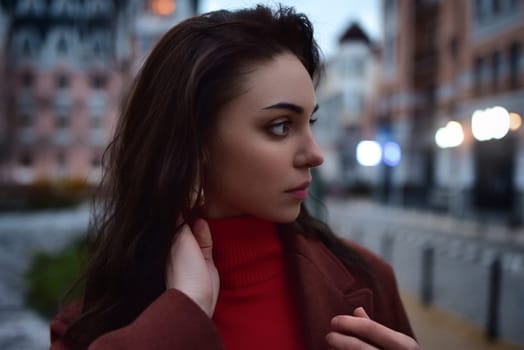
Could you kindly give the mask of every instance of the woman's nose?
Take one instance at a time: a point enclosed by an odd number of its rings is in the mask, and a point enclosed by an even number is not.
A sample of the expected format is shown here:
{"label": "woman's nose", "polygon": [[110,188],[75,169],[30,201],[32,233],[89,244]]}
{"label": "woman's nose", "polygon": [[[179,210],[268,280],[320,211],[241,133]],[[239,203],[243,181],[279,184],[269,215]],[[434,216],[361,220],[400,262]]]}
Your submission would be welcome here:
{"label": "woman's nose", "polygon": [[320,148],[313,135],[311,134],[306,136],[303,147],[301,149],[297,154],[295,160],[295,165],[298,167],[304,167],[311,168],[320,166],[323,162],[323,154]]}

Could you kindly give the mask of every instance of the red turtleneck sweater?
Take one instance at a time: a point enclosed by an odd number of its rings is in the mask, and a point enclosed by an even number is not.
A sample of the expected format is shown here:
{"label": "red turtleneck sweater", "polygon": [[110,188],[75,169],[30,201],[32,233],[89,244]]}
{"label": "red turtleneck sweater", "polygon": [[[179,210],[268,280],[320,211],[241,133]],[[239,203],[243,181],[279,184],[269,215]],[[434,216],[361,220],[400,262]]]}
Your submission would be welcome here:
{"label": "red turtleneck sweater", "polygon": [[303,349],[298,313],[286,278],[282,246],[277,234],[275,224],[252,217],[237,217],[233,218],[208,219],[213,241],[213,255],[220,279],[220,291],[213,319],[221,335],[227,350],[246,349],[290,349]]}

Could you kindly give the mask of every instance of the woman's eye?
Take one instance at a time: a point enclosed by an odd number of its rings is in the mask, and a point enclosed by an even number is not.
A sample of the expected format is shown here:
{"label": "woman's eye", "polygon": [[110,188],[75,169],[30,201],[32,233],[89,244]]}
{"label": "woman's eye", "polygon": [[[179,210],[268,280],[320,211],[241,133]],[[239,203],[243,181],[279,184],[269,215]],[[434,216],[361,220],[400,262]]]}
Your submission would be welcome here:
{"label": "woman's eye", "polygon": [[311,118],[309,121],[310,125],[313,125],[317,122],[318,118]]}
{"label": "woman's eye", "polygon": [[289,131],[290,122],[288,121],[281,121],[283,122],[278,122],[273,124],[269,126],[269,132],[277,136],[286,136]]}

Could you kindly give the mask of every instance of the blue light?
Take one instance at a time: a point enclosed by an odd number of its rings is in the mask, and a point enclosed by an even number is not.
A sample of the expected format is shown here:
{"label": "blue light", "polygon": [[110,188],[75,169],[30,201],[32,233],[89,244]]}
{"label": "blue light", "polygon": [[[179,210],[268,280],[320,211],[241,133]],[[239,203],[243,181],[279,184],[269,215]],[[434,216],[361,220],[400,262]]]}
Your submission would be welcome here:
{"label": "blue light", "polygon": [[384,144],[383,149],[383,162],[387,165],[391,167],[395,167],[396,166],[400,163],[402,155],[401,149],[400,145],[394,142],[388,142]]}

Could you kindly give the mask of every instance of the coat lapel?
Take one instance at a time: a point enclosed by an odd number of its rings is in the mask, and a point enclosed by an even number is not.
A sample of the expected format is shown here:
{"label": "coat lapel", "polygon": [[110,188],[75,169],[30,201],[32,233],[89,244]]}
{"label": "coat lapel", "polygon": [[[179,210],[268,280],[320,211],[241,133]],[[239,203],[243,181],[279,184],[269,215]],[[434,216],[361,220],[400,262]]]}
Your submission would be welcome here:
{"label": "coat lapel", "polygon": [[298,234],[291,234],[283,237],[285,260],[297,300],[297,306],[299,310],[301,319],[306,348],[311,350],[323,349],[327,347],[325,337],[330,330],[330,319],[336,315],[345,314],[351,314],[356,307],[363,306],[369,314],[373,315],[373,295],[370,289],[363,286],[357,278],[319,241],[306,238]]}

